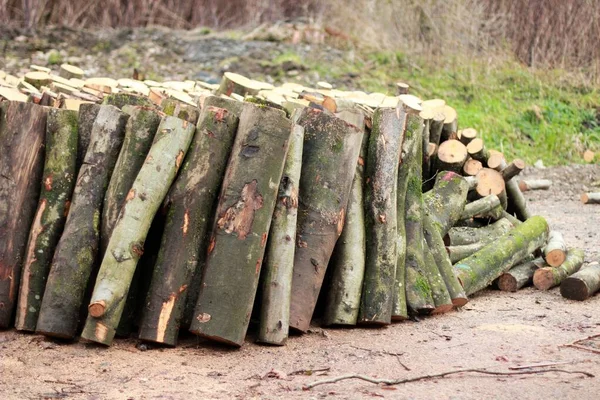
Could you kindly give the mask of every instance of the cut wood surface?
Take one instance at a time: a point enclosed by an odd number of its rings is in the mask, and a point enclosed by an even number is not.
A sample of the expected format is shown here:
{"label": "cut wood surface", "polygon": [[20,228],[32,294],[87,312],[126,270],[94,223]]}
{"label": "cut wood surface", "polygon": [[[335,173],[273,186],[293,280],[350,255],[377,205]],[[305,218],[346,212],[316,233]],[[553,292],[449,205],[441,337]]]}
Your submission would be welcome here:
{"label": "cut wood surface", "polygon": [[579,270],[584,262],[584,253],[581,249],[571,248],[568,251],[566,260],[558,267],[542,267],[535,272],[533,279],[533,283],[536,288],[540,290],[548,290],[561,284],[566,278]]}
{"label": "cut wood surface", "polygon": [[544,265],[544,261],[541,257],[515,266],[508,271],[504,273],[498,278],[497,285],[499,290],[511,292],[515,292],[524,287],[532,283],[534,274],[537,269]]}
{"label": "cut wood surface", "polygon": [[480,138],[475,138],[469,142],[466,148],[468,153],[470,157],[481,162],[485,166],[487,166],[487,162],[490,156],[489,152],[485,146],[483,140]]}
{"label": "cut wood surface", "polygon": [[458,140],[459,140],[466,146],[477,137],[477,130],[476,130],[472,128],[465,128],[467,129],[460,130],[457,132]]}
{"label": "cut wood surface", "polygon": [[29,234],[36,212],[44,166],[44,148],[46,137],[46,129],[47,111],[44,107],[30,103],[23,103],[16,101],[5,101],[0,106],[0,306],[0,329],[10,327],[16,303],[23,262],[26,256],[25,252]]}
{"label": "cut wood surface", "polygon": [[467,160],[463,166],[462,171],[464,175],[469,176],[476,176],[479,171],[483,168],[483,163],[482,165],[481,161],[477,160],[471,158]]}
{"label": "cut wood surface", "polygon": [[467,197],[469,186],[468,181],[454,172],[446,171],[438,174],[433,189],[423,195],[426,213],[431,217],[433,222],[443,237],[449,230],[460,219],[464,209]]}
{"label": "cut wood surface", "polygon": [[451,171],[459,173],[462,171],[463,166],[467,159],[467,150],[464,144],[454,139],[443,141],[439,146],[437,152],[437,158],[436,169],[439,171]]}
{"label": "cut wood surface", "polygon": [[45,160],[40,197],[35,217],[29,233],[20,285],[15,325],[18,330],[35,331],[47,277],[56,245],[61,235],[64,226],[75,181],[78,134],[78,115],[75,111],[52,109],[47,115]]}
{"label": "cut wood surface", "polygon": [[567,278],[561,283],[560,290],[562,296],[568,299],[581,301],[585,300],[600,290],[600,264],[596,263],[595,265],[591,265],[583,268],[574,274]]}
{"label": "cut wood surface", "polygon": [[558,267],[565,261],[567,252],[567,247],[563,236],[560,232],[555,230],[551,230],[549,235],[548,242],[543,250],[544,258],[547,264],[553,267]]}

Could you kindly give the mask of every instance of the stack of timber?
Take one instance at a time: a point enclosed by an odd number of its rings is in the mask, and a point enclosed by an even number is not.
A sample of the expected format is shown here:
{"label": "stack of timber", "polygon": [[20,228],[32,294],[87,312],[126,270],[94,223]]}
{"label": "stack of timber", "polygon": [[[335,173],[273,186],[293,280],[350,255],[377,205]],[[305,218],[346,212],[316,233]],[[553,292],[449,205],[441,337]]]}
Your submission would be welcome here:
{"label": "stack of timber", "polygon": [[[568,247],[560,232],[550,230],[544,217],[530,215],[521,190],[545,186],[517,179],[525,164],[519,158],[508,162],[501,153],[487,148],[475,129],[460,126],[456,111],[442,99],[423,100],[408,93],[409,85],[402,85],[399,96],[338,90],[321,81],[315,89],[288,82],[278,87],[226,72],[219,86],[197,81],[147,81],[90,77],[77,67],[65,64],[55,73],[35,69],[21,77],[2,75],[0,86],[0,326],[65,339],[77,338],[110,346],[116,336],[134,335],[146,342],[175,347],[181,330],[234,346],[242,346],[252,320],[258,323],[258,342],[283,346],[291,330],[306,332],[315,321],[330,326],[383,326],[417,315],[443,314],[465,305],[470,296],[492,285],[511,292],[531,284],[542,290],[560,285],[565,298],[584,300],[600,289],[600,270],[597,265],[584,268],[583,250]],[[590,193],[583,202],[596,201]]]}

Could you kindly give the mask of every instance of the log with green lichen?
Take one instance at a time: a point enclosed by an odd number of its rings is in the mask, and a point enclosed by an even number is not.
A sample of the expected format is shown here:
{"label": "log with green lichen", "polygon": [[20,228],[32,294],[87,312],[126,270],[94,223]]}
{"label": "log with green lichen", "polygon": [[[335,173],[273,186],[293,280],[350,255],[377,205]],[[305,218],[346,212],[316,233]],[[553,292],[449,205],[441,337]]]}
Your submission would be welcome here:
{"label": "log with green lichen", "polygon": [[449,230],[446,237],[446,241],[447,245],[452,246],[467,245],[480,242],[489,242],[513,229],[514,225],[506,218],[503,218],[489,225],[480,228],[460,227],[454,227]]}
{"label": "log with green lichen", "polygon": [[468,257],[482,249],[492,240],[485,240],[487,241],[482,241],[468,244],[449,246],[446,247],[446,251],[449,257],[452,264],[458,263],[460,261]]}
{"label": "log with green lichen", "polygon": [[448,312],[453,309],[453,303],[445,282],[441,274],[441,272],[433,256],[433,254],[426,241],[425,240],[423,245],[424,253],[424,260],[427,272],[427,277],[432,293],[432,297],[435,307],[431,314],[440,314]]}
{"label": "log with green lichen", "polygon": [[289,326],[289,314],[295,243],[298,202],[298,186],[301,172],[304,128],[296,123],[301,111],[297,109],[292,116],[292,131],[289,148],[284,168],[269,234],[263,271],[262,300],[260,314],[260,325],[258,336],[259,342],[282,346],[287,341]]}
{"label": "log with green lichen", "polygon": [[152,146],[135,180],[124,201],[123,207],[116,222],[96,279],[95,285],[88,309],[88,316],[82,334],[83,339],[106,345],[111,344],[120,320],[138,261],[143,252],[144,243],[152,221],[171,185],[183,161],[195,131],[195,126],[183,120],[173,117],[165,116],[158,127]]}
{"label": "log with green lichen", "polygon": [[241,346],[246,334],[256,293],[271,221],[291,135],[291,122],[282,111],[267,107],[259,107],[251,103],[245,103],[240,117],[237,134],[225,174],[210,240],[207,259],[202,276],[202,281],[190,331],[200,336],[232,345]]}
{"label": "log with green lichen", "polygon": [[163,112],[167,115],[176,117],[187,121],[193,124],[197,124],[200,114],[200,110],[196,106],[189,104],[183,102],[173,98],[165,98],[161,103],[161,108]]}
{"label": "log with green lichen", "polygon": [[585,300],[600,290],[600,264],[594,264],[581,269],[579,271],[567,278],[561,283],[560,290],[562,296],[568,299],[581,301]]}
{"label": "log with green lichen", "polygon": [[578,271],[581,267],[584,261],[584,253],[581,249],[571,248],[568,251],[566,260],[558,267],[545,266],[534,272],[533,283],[536,288],[540,290],[547,290],[559,285],[568,277]]}
{"label": "log with green lichen", "polygon": [[[376,109],[372,119],[373,123],[368,145],[365,176],[366,177],[365,196],[366,261],[359,317],[359,322],[366,324],[391,324],[397,259],[397,200],[398,160],[400,159],[407,114],[402,106],[397,109]],[[420,158],[416,161],[421,162]]]}
{"label": "log with green lichen", "polygon": [[111,234],[120,211],[124,203],[125,198],[132,186],[151,146],[161,118],[160,114],[152,109],[138,106],[125,106],[122,111],[129,115],[125,130],[125,136],[103,201],[101,224],[100,255],[103,255],[110,239]]}
{"label": "log with green lichen", "polygon": [[364,130],[326,112],[307,107],[303,111],[298,123],[305,127],[305,135],[301,176],[296,248],[295,254],[290,315],[290,327],[306,333],[308,329],[329,261],[335,245],[343,229],[348,199],[354,174],[354,168],[347,168],[356,164],[360,151]]}
{"label": "log with green lichen", "polygon": [[[324,325],[357,325],[364,274],[366,253],[365,243],[364,200],[364,170],[370,131],[364,133],[360,154],[356,164],[356,169],[349,196],[344,226],[342,233],[334,249],[329,268],[331,269],[331,283],[328,291],[323,321]],[[365,124],[358,121],[354,124],[359,127]],[[364,119],[362,112],[359,116]]]}
{"label": "log with green lichen", "polygon": [[72,339],[76,336],[79,320],[79,314],[89,280],[93,272],[99,245],[99,235],[102,201],[124,137],[125,127],[128,116],[113,106],[106,105],[101,107],[93,124],[89,147],[77,178],[70,208],[63,233],[55,251],[43,298],[36,331],[48,336]]}
{"label": "log with green lichen", "polygon": [[46,149],[44,170],[42,180],[40,197],[36,214],[30,230],[23,266],[17,306],[15,327],[19,330],[30,331],[35,331],[40,308],[52,257],[64,226],[75,181],[78,135],[78,112],[69,110],[51,109],[48,113],[46,129]]}
{"label": "log with green lichen", "polygon": [[485,216],[491,211],[499,206],[500,206],[500,200],[497,195],[490,195],[474,201],[466,205],[465,206],[461,215],[460,219],[467,219],[480,216]]}
{"label": "log with green lichen", "polygon": [[203,267],[208,240],[208,232],[211,227],[215,204],[238,126],[239,117],[226,109],[212,106],[214,96],[207,99],[199,119],[195,134],[179,174],[168,194],[165,203],[168,211],[157,261],[153,270],[151,284],[144,307],[139,334],[140,339],[172,346],[176,344],[179,330],[183,317],[186,301],[195,301],[195,295],[190,296],[192,277]]}
{"label": "log with green lichen", "polygon": [[32,103],[24,103],[16,101],[5,101],[0,106],[0,329],[10,327],[17,298],[20,275],[31,225],[35,217],[44,165],[44,147],[46,132],[47,109]]}
{"label": "log with green lichen", "polygon": [[515,292],[533,282],[533,278],[535,271],[544,265],[544,261],[540,256],[539,258],[525,262],[515,266],[500,276],[497,281],[497,285],[498,289],[504,291]]}
{"label": "log with green lichen", "polygon": [[438,173],[434,188],[423,195],[426,213],[431,217],[432,221],[439,231],[442,236],[446,235],[449,229],[457,223],[461,218],[465,205],[469,188],[468,182],[462,176],[450,171],[444,171]]}
{"label": "log with green lichen", "polygon": [[482,249],[454,266],[455,272],[468,296],[487,287],[492,281],[511,268],[530,254],[544,245],[547,239],[549,231],[547,222],[543,217],[535,216],[499,238]]}
{"label": "log with green lichen", "polygon": [[125,106],[136,106],[145,107],[149,108],[154,109],[154,105],[148,97],[126,92],[121,92],[117,93],[110,94],[104,97],[102,103],[104,105],[112,105],[122,110]]}

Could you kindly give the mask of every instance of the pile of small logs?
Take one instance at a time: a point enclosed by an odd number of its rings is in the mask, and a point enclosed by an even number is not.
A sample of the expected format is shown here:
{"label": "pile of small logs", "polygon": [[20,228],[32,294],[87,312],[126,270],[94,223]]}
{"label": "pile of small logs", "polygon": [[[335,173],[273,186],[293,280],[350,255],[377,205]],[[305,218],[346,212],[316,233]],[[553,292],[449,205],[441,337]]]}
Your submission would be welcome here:
{"label": "pile of small logs", "polygon": [[469,296],[493,284],[503,290],[516,290],[532,282],[542,290],[560,284],[564,296],[584,300],[600,287],[600,268],[588,267],[567,279],[583,265],[583,251],[567,248],[559,232],[550,231],[544,217],[530,216],[516,177],[525,165],[520,159],[508,163],[501,153],[487,148],[475,129],[459,129],[456,111],[441,99],[423,100],[407,93],[408,85],[400,85],[401,95],[340,91],[321,81],[314,89],[290,83],[277,87],[227,72],[219,86],[196,81],[162,82],[85,77],[82,69],[64,64],[57,73],[35,66],[21,78],[0,73],[0,328],[12,327],[68,340],[76,337],[110,346],[114,337],[134,335],[145,341],[175,347],[180,330],[236,346],[243,345],[250,321],[258,321],[258,341],[281,346],[291,329],[306,333],[313,318],[325,325],[385,325],[417,315],[444,313],[467,303]]}

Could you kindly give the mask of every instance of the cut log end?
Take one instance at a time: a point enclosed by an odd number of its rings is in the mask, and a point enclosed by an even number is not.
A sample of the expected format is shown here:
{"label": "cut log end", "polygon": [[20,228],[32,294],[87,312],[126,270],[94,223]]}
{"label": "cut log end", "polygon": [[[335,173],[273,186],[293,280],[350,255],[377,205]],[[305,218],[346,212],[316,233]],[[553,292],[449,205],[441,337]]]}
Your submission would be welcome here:
{"label": "cut log end", "polygon": [[562,296],[566,298],[571,300],[584,301],[591,295],[590,290],[586,282],[582,280],[573,277],[569,277],[563,282],[560,287],[560,292]]}
{"label": "cut log end", "polygon": [[106,305],[105,301],[102,300],[91,303],[88,307],[88,310],[90,315],[95,318],[101,318],[104,314],[106,310]]}

